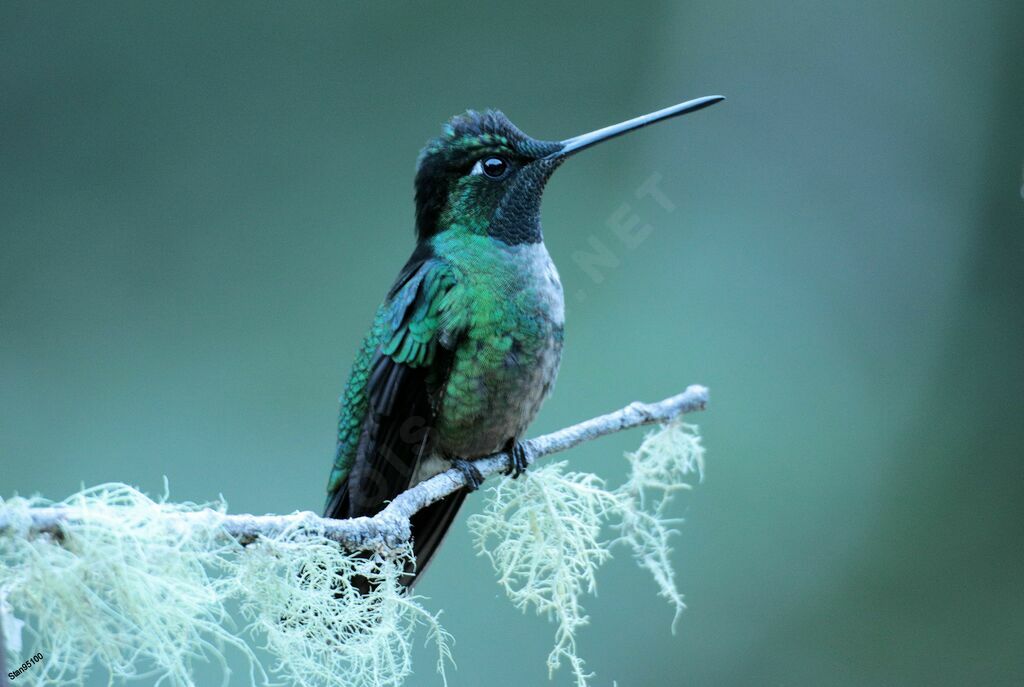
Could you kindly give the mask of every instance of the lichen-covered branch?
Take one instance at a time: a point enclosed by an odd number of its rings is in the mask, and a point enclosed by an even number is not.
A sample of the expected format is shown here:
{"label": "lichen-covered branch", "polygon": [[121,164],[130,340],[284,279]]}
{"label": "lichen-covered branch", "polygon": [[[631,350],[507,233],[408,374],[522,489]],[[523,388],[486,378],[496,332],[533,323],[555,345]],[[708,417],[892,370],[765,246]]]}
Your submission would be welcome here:
{"label": "lichen-covered branch", "polygon": [[[273,536],[307,525],[322,532],[324,536],[351,549],[373,549],[385,551],[398,548],[410,538],[410,517],[423,508],[465,486],[465,478],[459,470],[451,469],[404,491],[376,516],[336,520],[324,519],[309,511],[283,515],[228,514],[211,509],[178,513],[168,517],[181,518],[183,526],[196,521],[209,526],[220,526],[225,533],[244,544],[252,543],[262,536]],[[566,450],[601,436],[644,425],[669,422],[682,414],[704,409],[708,401],[708,389],[694,384],[684,392],[655,403],[635,402],[621,409],[524,442],[523,447],[529,465],[539,458]],[[62,535],[61,523],[89,520],[90,511],[67,507],[44,507],[31,510],[31,530],[36,533],[47,533],[59,539]],[[505,452],[475,460],[474,464],[485,478],[509,470],[512,458]],[[0,534],[14,525],[0,512]]]}
{"label": "lichen-covered branch", "polygon": [[[373,518],[325,519],[308,512],[280,516],[228,515],[226,503],[175,503],[153,498],[126,484],[111,483],[85,488],[57,503],[39,497],[0,499],[0,658],[22,658],[23,627],[30,627],[35,651],[46,660],[25,667],[39,685],[80,684],[94,665],[109,673],[112,681],[148,679],[192,687],[195,662],[219,662],[228,678],[225,650],[237,651],[248,664],[251,687],[276,680],[305,687],[399,687],[412,672],[413,635],[418,626],[437,649],[437,669],[444,680],[445,665],[451,661],[449,634],[401,581],[414,561],[410,532],[410,515],[465,486],[462,471],[450,470],[405,491]],[[566,472],[566,461],[548,463],[519,480],[501,480],[469,523],[479,551],[492,561],[500,583],[517,607],[533,609],[558,623],[548,668],[568,662],[579,687],[588,687],[588,674],[576,648],[576,631],[587,623],[582,598],[594,587],[594,574],[616,545],[631,548],[638,563],[652,573],[661,593],[678,612],[684,607],[668,557],[673,522],[664,511],[673,494],[701,477],[704,451],[695,427],[672,419],[706,406],[707,389],[696,387],[654,404],[637,404],[522,443],[526,463],[623,429],[661,422],[628,457],[631,475],[621,486],[609,490],[595,474]],[[475,462],[484,477],[508,470],[512,457],[497,453]],[[251,647],[264,646],[275,661],[267,666]],[[241,632],[232,620],[235,611],[248,624]]]}

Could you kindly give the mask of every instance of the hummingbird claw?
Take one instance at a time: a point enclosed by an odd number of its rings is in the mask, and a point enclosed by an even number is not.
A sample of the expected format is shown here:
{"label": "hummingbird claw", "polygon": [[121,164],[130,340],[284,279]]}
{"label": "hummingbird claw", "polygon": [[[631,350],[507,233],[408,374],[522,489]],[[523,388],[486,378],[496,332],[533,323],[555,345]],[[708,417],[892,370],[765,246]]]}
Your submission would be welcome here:
{"label": "hummingbird claw", "polygon": [[522,442],[514,441],[507,450],[511,458],[511,465],[509,469],[505,474],[511,475],[514,480],[526,472],[529,462],[524,444]]}
{"label": "hummingbird claw", "polygon": [[469,461],[460,458],[452,460],[452,466],[459,470],[463,475],[466,483],[466,487],[470,492],[475,491],[482,485],[484,478],[480,471]]}

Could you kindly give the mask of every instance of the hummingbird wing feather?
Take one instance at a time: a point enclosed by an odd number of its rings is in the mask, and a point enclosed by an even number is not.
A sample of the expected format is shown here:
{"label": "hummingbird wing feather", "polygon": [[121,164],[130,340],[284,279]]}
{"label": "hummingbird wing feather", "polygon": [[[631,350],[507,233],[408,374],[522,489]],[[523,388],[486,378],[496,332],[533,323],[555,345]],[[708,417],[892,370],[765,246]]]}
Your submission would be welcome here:
{"label": "hummingbird wing feather", "polygon": [[403,269],[377,314],[375,322],[354,363],[342,402],[337,453],[328,488],[327,517],[341,518],[375,514],[390,500],[409,487],[419,461],[428,451],[439,392],[447,376],[455,334],[449,330],[451,318],[445,315],[455,278],[447,264],[428,250],[417,250]]}

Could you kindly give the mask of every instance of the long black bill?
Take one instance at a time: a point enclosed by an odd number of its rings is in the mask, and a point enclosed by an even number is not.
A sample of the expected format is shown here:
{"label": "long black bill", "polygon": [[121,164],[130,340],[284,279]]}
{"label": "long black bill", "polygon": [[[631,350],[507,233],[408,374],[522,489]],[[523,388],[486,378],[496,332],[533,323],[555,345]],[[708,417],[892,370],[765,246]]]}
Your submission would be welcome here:
{"label": "long black bill", "polygon": [[562,141],[563,147],[558,151],[548,157],[566,157],[599,143],[659,121],[694,112],[710,106],[725,99],[723,95],[713,95],[692,100],[606,127]]}

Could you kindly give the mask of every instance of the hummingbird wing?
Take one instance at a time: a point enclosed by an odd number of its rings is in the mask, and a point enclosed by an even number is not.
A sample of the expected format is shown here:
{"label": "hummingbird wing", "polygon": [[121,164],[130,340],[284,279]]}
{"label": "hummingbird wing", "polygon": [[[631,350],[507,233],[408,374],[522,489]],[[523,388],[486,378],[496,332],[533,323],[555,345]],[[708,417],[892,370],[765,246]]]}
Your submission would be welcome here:
{"label": "hummingbird wing", "polygon": [[434,256],[429,246],[418,248],[404,268],[378,311],[374,324],[355,361],[342,402],[337,453],[329,484],[325,517],[341,518],[375,514],[390,500],[409,487],[421,457],[428,455],[438,396],[446,381],[457,334],[451,327],[451,292],[456,283],[448,264]]}

